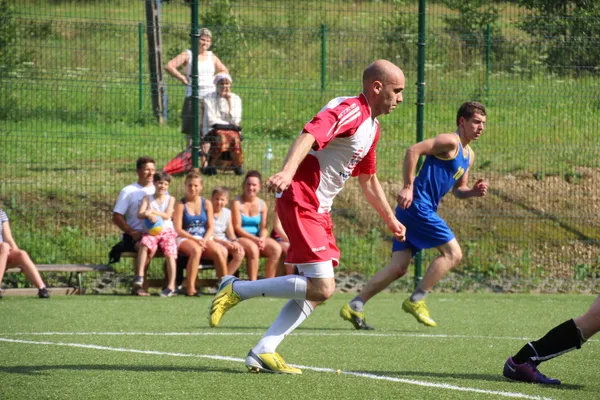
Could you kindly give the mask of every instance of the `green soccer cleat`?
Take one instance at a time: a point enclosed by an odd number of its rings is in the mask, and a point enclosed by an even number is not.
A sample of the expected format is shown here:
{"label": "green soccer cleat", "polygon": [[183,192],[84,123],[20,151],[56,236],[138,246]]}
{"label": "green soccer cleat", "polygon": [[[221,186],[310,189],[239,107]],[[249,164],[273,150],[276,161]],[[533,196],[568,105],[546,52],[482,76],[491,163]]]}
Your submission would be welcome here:
{"label": "green soccer cleat", "polygon": [[340,311],[340,317],[347,321],[351,322],[356,330],[374,330],[375,328],[366,324],[365,313],[363,312],[354,311],[349,304],[345,304]]}
{"label": "green soccer cleat", "polygon": [[211,327],[216,327],[225,313],[240,302],[242,301],[240,297],[233,289],[233,284],[238,278],[231,276],[223,277],[223,278],[217,292],[210,305],[209,312],[209,323]]}
{"label": "green soccer cleat", "polygon": [[262,371],[266,372],[284,374],[303,374],[301,369],[289,366],[277,352],[273,353],[257,354],[250,350],[246,359],[245,364],[249,371],[257,373]]}
{"label": "green soccer cleat", "polygon": [[412,303],[409,296],[402,304],[402,309],[406,312],[413,315],[417,320],[419,322],[427,326],[434,327],[437,325],[435,321],[430,318],[430,314],[427,306],[424,300]]}

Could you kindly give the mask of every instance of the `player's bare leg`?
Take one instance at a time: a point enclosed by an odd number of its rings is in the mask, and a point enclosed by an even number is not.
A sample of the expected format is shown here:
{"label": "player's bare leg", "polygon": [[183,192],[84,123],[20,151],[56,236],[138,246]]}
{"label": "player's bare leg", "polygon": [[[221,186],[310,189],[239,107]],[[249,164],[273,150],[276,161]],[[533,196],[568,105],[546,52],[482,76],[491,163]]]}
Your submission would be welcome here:
{"label": "player's bare leg", "polygon": [[425,302],[425,297],[442,278],[446,275],[449,270],[457,265],[462,258],[462,251],[456,239],[452,239],[451,241],[436,248],[441,254],[435,258],[428,268],[423,278],[411,296],[404,301],[401,308],[406,312],[411,314],[421,323],[427,326],[435,327],[437,324],[430,316],[429,310]]}
{"label": "player's bare leg", "polygon": [[392,283],[406,274],[412,255],[410,250],[393,251],[390,263],[384,268],[378,271],[356,297],[347,304],[344,305],[340,311],[340,315],[343,319],[352,323],[356,330],[366,330],[375,329],[366,323],[366,319],[364,311],[364,306],[366,302],[389,286]]}

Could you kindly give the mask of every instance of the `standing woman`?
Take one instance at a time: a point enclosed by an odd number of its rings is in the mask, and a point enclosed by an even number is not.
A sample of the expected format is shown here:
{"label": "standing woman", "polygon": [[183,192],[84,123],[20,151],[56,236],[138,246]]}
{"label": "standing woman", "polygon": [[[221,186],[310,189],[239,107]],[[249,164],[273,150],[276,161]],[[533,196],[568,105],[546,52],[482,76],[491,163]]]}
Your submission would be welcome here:
{"label": "standing woman", "polygon": [[[36,267],[27,253],[19,248],[13,238],[7,214],[0,208],[0,285],[7,265],[16,266],[21,269],[29,281],[35,285],[38,289],[38,294],[39,298],[49,298],[50,295]],[[3,291],[0,287],[0,297],[2,299]]]}
{"label": "standing woman", "polygon": [[247,173],[243,183],[243,193],[234,199],[231,208],[233,226],[236,234],[246,254],[249,280],[256,280],[258,276],[259,257],[266,257],[265,272],[265,278],[275,277],[277,267],[282,251],[281,246],[273,239],[268,236],[267,224],[268,206],[258,195],[261,185],[261,175],[257,170],[252,170]]}
{"label": "standing woman", "polygon": [[177,237],[178,250],[188,257],[186,268],[185,291],[187,296],[199,296],[195,285],[201,258],[213,259],[216,275],[219,280],[227,273],[226,256],[226,250],[211,239],[213,232],[213,210],[211,201],[206,199],[201,196],[203,186],[201,176],[196,168],[188,173],[185,181],[186,195],[174,206],[173,221]]}
{"label": "standing woman", "polygon": [[[218,57],[212,53],[209,49],[212,43],[212,33],[206,27],[199,30],[198,67],[198,86],[200,99],[211,93],[216,91],[216,87],[214,83],[214,76],[218,73],[224,72],[228,73],[228,70]],[[169,61],[167,65],[166,70],[169,74],[186,86],[186,93],[184,103],[182,109],[182,132],[188,136],[188,146],[194,133],[193,129],[192,88],[191,84],[192,80],[192,51],[187,49]],[[207,154],[211,143],[203,144],[202,153]],[[206,158],[203,154],[202,167],[204,167],[206,162]],[[183,73],[179,71],[179,67],[183,67]]]}

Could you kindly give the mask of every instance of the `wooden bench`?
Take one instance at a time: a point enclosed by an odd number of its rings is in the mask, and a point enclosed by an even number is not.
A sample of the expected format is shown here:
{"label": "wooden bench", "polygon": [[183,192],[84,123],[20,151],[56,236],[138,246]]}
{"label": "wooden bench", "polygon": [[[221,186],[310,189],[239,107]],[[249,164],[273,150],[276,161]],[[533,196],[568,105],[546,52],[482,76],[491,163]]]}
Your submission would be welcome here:
{"label": "wooden bench", "polygon": [[[99,264],[37,264],[36,267],[40,273],[55,272],[69,273],[67,284],[70,287],[64,288],[48,288],[52,295],[84,294],[85,291],[82,284],[82,274],[88,272],[112,272],[113,270],[110,266]],[[14,296],[25,295],[29,296],[37,294],[38,288],[9,288],[5,290],[4,295],[16,295]],[[11,267],[6,270],[6,273],[17,273],[21,272],[21,269],[16,267]],[[77,286],[72,286],[72,279],[75,274],[77,277]]]}
{"label": "wooden bench", "polygon": [[[196,287],[212,287],[216,288],[218,284],[218,281],[216,277],[212,278],[200,278],[200,272],[208,270],[214,270],[214,266],[210,260],[201,260],[201,264],[199,264],[199,272],[198,277],[196,281]],[[153,288],[162,287],[165,285],[165,279],[146,279],[148,286]],[[120,254],[122,258],[133,258],[133,267],[135,271],[135,258],[138,254],[134,252],[124,252]],[[163,258],[162,254],[158,251],[154,258]]]}

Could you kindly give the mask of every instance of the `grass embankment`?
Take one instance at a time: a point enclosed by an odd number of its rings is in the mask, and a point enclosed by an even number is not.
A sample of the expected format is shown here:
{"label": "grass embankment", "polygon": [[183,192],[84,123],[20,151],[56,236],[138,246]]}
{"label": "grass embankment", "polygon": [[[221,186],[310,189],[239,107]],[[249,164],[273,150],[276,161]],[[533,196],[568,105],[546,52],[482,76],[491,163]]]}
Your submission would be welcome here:
{"label": "grass embankment", "polygon": [[[169,117],[167,127],[154,126],[149,96],[146,51],[142,55],[142,106],[139,110],[138,22],[143,20],[143,2],[110,2],[110,12],[101,12],[106,3],[73,4],[27,1],[14,6],[27,33],[18,40],[19,53],[29,60],[2,80],[0,101],[2,146],[0,156],[4,173],[0,198],[13,221],[16,237],[38,262],[102,262],[119,232],[110,224],[110,214],[119,189],[135,180],[133,165],[138,155],[149,154],[157,159],[160,168],[183,148],[178,122],[184,88],[168,76]],[[597,95],[600,83],[594,78],[558,78],[544,73],[541,66],[507,72],[493,63],[488,87],[482,54],[459,58],[457,44],[449,40],[439,24],[443,10],[435,9],[427,38],[438,44],[428,48],[425,137],[453,130],[456,109],[464,100],[479,99],[488,106],[487,133],[473,147],[478,157],[470,178],[484,177],[490,181],[490,195],[487,199],[459,203],[450,199],[439,209],[462,241],[465,258],[461,271],[470,276],[494,277],[596,276],[600,267],[596,250],[600,235],[597,209],[600,148],[596,134],[600,127]],[[215,50],[234,73],[234,89],[244,100],[245,169],[257,168],[268,174],[280,165],[290,143],[302,126],[333,96],[358,94],[360,72],[371,59],[382,57],[396,58],[392,50],[379,46],[383,32],[371,28],[393,13],[388,3],[363,3],[339,16],[338,3],[326,7],[319,3],[306,3],[298,19],[298,7],[274,7],[274,2],[233,7],[245,37],[235,54],[219,53],[219,39],[215,39]],[[356,189],[355,181],[337,201],[334,217],[343,254],[342,268],[369,274],[387,262],[390,244],[384,229]],[[404,60],[407,82],[404,105],[391,115],[380,118],[383,132],[378,153],[378,172],[393,205],[405,148],[415,141],[415,59]],[[164,53],[167,59],[187,47],[189,8],[177,2],[164,5]],[[327,77],[325,91],[321,88],[320,22],[328,23]],[[241,179],[230,174],[205,179],[205,195],[219,184],[239,190]],[[262,158],[267,143],[273,146],[275,158],[267,170]],[[174,180],[172,192],[178,197],[184,192],[181,178]],[[512,7],[503,18],[507,25],[514,14]],[[425,262],[435,255],[427,252]]]}

